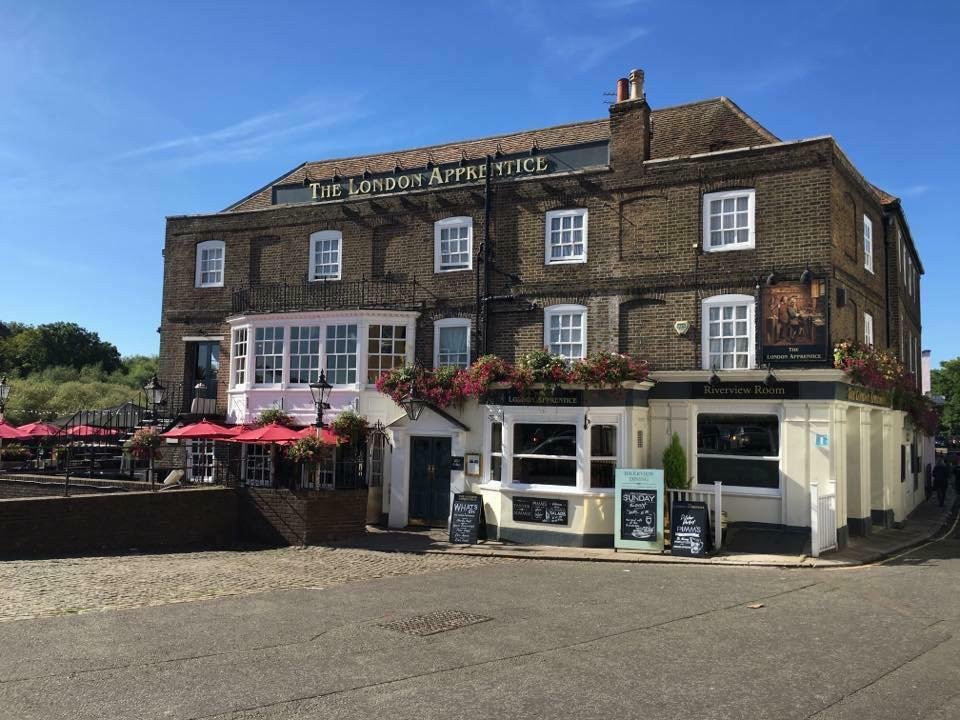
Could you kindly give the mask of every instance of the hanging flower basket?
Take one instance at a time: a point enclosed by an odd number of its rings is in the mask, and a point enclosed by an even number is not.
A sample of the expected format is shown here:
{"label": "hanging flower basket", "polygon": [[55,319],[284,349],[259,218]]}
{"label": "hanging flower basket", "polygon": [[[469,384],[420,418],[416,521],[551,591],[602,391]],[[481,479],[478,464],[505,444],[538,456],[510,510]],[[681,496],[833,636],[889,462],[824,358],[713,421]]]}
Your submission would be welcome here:
{"label": "hanging flower basket", "polygon": [[341,442],[354,446],[358,446],[366,436],[369,426],[366,418],[351,410],[345,410],[336,417],[331,426],[333,432]]}
{"label": "hanging flower basket", "polygon": [[307,435],[299,439],[286,449],[286,455],[289,460],[300,463],[315,465],[328,458],[333,451],[333,447],[328,443],[324,442],[318,435]]}
{"label": "hanging flower basket", "polygon": [[163,439],[155,428],[141,428],[135,432],[132,438],[125,443],[124,447],[124,451],[131,456],[139,460],[159,459],[161,456],[160,448],[163,443]]}
{"label": "hanging flower basket", "polygon": [[280,408],[270,408],[261,411],[257,417],[255,424],[261,427],[273,423],[277,423],[288,427],[293,425],[293,420],[291,416]]}

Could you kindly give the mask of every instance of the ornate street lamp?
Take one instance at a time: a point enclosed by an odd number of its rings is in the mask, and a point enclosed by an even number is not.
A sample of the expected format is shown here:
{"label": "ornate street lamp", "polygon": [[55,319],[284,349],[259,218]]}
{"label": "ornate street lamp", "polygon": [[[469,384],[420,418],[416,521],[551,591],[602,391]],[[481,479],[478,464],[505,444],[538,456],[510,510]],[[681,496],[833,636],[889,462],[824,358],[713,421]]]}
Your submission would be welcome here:
{"label": "ornate street lamp", "polygon": [[410,393],[400,400],[399,404],[405,411],[410,420],[415,421],[419,418],[427,404],[427,401],[418,395],[415,388],[412,387]]}
{"label": "ornate street lamp", "polygon": [[162,386],[155,373],[149,381],[145,384],[143,388],[146,394],[147,401],[151,405],[152,417],[155,421],[157,414],[157,409],[164,401],[166,394],[166,388]]}
{"label": "ornate street lamp", "polygon": [[5,378],[7,377],[0,377],[0,420],[2,420],[4,415],[6,402],[11,389]]}
{"label": "ornate street lamp", "polygon": [[318,381],[309,385],[309,387],[316,409],[316,415],[315,426],[319,428],[325,427],[323,419],[323,411],[330,408],[328,401],[329,395],[332,389],[332,385],[328,382],[323,370],[321,368]]}

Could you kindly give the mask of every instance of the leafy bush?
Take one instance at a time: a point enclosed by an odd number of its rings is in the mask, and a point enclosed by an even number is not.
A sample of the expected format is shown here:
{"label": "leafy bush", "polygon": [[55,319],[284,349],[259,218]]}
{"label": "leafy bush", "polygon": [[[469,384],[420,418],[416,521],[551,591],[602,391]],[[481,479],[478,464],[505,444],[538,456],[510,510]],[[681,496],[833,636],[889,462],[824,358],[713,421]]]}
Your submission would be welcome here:
{"label": "leafy bush", "polygon": [[332,424],[332,430],[341,442],[356,446],[361,444],[366,435],[369,426],[365,417],[361,416],[352,410],[344,410],[337,415]]}
{"label": "leafy bush", "polygon": [[255,423],[258,426],[264,426],[272,423],[276,423],[287,426],[293,425],[293,420],[290,415],[280,408],[269,408],[260,412]]}
{"label": "leafy bush", "polygon": [[669,488],[683,489],[688,487],[689,479],[687,475],[687,463],[685,453],[680,443],[679,435],[674,431],[670,443],[664,451],[662,458],[665,485]]}

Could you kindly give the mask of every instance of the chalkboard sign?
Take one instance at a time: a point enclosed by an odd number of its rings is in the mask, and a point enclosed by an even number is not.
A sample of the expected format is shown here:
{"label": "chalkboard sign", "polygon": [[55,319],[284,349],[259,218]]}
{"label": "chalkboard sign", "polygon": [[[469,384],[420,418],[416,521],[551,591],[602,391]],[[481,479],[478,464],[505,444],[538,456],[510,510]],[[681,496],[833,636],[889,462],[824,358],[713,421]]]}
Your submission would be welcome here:
{"label": "chalkboard sign", "polygon": [[564,499],[556,499],[516,496],[512,500],[513,520],[519,522],[530,522],[559,525],[568,525],[568,501]]}
{"label": "chalkboard sign", "polygon": [[705,502],[676,500],[671,504],[671,554],[692,557],[704,557],[713,550],[709,511]]}
{"label": "chalkboard sign", "polygon": [[614,546],[619,549],[627,549],[647,551],[662,552],[664,545],[663,531],[664,495],[663,471],[659,469],[617,469],[615,481],[615,505]]}
{"label": "chalkboard sign", "polygon": [[657,515],[658,507],[661,500],[660,494],[656,488],[647,490],[626,488],[621,488],[620,493],[621,512],[620,517],[620,533],[621,539],[651,542],[655,542],[658,538]]}
{"label": "chalkboard sign", "polygon": [[456,493],[454,497],[451,515],[449,533],[449,542],[456,544],[475,544],[480,537],[486,538],[486,532],[482,498],[478,494],[466,493]]}

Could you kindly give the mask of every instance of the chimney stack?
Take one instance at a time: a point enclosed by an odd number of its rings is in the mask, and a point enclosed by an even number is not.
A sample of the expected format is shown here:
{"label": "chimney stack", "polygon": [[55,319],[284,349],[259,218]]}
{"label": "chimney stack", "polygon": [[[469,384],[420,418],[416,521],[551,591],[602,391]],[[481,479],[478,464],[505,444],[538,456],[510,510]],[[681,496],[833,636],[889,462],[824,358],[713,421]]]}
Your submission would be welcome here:
{"label": "chimney stack", "polygon": [[638,69],[632,69],[629,74],[629,100],[638,100],[645,99],[644,90],[644,74],[642,70]]}
{"label": "chimney stack", "polygon": [[627,78],[619,78],[617,82],[616,101],[618,103],[622,102],[628,99],[628,82]]}

